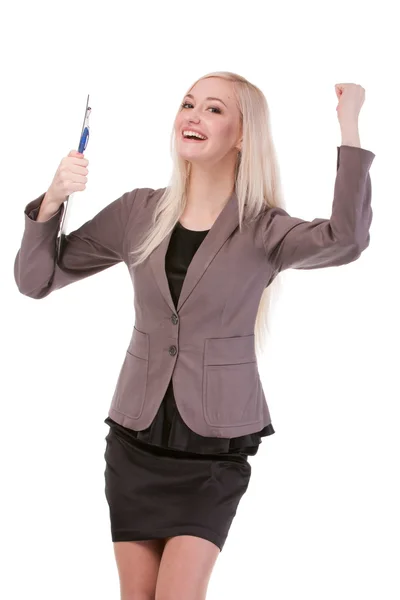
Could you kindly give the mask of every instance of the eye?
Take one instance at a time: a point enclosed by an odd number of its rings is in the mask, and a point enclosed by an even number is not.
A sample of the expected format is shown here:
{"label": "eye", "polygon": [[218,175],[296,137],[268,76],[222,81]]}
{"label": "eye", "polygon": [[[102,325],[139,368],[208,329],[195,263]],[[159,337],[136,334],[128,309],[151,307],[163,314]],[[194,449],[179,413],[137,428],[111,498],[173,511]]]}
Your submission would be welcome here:
{"label": "eye", "polygon": [[[208,107],[211,108],[213,110],[217,111],[218,114],[221,114],[221,109],[217,107]],[[185,102],[181,105],[183,109],[184,107],[188,105],[193,106],[191,103]]]}

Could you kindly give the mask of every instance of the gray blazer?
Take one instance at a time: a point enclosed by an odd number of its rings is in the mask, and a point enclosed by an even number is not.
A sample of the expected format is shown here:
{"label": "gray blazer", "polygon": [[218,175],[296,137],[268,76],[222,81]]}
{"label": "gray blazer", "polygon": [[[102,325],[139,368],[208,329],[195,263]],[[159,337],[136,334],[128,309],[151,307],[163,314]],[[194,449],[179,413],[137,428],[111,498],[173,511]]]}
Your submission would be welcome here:
{"label": "gray blazer", "polygon": [[[155,417],[172,375],[176,402],[183,419],[191,429],[202,436],[222,438],[237,437],[261,430],[271,419],[259,375],[255,350],[254,325],[261,295],[277,274],[287,268],[312,269],[344,265],[356,260],[369,244],[372,217],[370,167],[376,154],[365,149],[343,145],[337,148],[337,169],[331,218],[308,221],[291,216],[282,208],[267,208],[239,233],[237,195],[233,193],[192,259],[186,274],[177,307],[173,303],[165,270],[165,258],[171,234],[167,236],[144,263],[129,271],[134,288],[135,323],[108,413],[111,418],[122,425],[135,430],[147,428]],[[44,193],[25,206],[25,225],[20,248],[16,256],[14,270],[15,281],[21,294],[40,300],[59,288],[93,275],[122,261],[129,263],[128,253],[133,250],[151,221],[153,210],[164,189],[138,188],[124,194],[66,237],[64,249],[58,265],[55,259],[56,241],[64,206],[46,222],[35,221]]]}

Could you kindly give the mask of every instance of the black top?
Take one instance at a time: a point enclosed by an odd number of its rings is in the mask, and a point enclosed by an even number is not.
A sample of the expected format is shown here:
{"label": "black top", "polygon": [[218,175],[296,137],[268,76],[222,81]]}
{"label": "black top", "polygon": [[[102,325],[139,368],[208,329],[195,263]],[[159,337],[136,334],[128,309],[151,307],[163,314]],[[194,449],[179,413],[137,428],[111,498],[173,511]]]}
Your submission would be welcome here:
{"label": "black top", "polygon": [[[180,415],[175,401],[171,377],[170,382],[163,400],[153,421],[149,427],[140,431],[129,429],[118,424],[109,417],[105,418],[105,423],[123,430],[141,441],[163,447],[203,454],[244,452],[250,455],[256,455],[262,437],[275,433],[272,424],[268,425],[258,432],[230,439],[224,438],[204,437],[191,430],[185,423]],[[200,231],[188,230],[179,221],[171,235],[165,263],[166,272],[172,297],[176,308],[187,269],[193,257],[209,230]]]}

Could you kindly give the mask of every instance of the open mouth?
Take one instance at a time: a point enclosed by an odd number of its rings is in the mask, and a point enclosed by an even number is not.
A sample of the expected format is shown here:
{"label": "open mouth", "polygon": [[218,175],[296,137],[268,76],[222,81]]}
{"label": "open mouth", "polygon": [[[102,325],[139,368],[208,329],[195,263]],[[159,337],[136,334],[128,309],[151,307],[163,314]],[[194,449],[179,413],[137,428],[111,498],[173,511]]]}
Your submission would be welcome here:
{"label": "open mouth", "polygon": [[185,136],[182,131],[182,137],[184,141],[193,142],[202,142],[207,141],[207,137],[206,139],[201,139],[195,136]]}

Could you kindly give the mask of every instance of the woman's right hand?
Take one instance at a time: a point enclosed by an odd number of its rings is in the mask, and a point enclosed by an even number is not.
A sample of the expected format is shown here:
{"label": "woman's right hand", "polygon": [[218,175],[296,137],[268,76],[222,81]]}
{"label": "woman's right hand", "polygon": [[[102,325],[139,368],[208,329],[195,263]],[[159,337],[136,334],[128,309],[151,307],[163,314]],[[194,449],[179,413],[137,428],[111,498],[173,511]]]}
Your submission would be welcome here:
{"label": "woman's right hand", "polygon": [[83,157],[84,155],[72,149],[69,154],[61,160],[50,186],[45,195],[43,202],[49,208],[51,205],[52,211],[57,212],[59,208],[67,198],[71,194],[78,191],[83,191],[86,187],[88,170],[87,167],[89,161]]}

